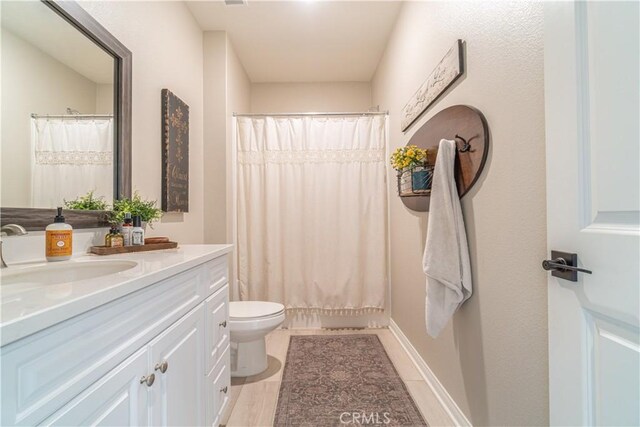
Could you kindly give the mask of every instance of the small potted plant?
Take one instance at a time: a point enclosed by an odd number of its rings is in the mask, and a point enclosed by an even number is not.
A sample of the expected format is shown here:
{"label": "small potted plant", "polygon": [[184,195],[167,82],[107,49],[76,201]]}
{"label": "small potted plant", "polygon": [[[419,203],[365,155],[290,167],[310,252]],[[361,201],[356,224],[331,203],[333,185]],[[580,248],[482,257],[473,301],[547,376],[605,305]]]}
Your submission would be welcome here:
{"label": "small potted plant", "polygon": [[147,224],[153,229],[153,223],[162,217],[162,210],[156,206],[156,200],[143,200],[137,191],[136,191],[131,199],[127,198],[122,198],[118,200],[114,200],[113,206],[110,217],[112,223],[120,225],[124,221],[125,213],[129,212],[133,216],[140,216],[144,229]]}
{"label": "small potted plant", "polygon": [[66,209],[75,210],[96,210],[103,211],[108,210],[108,206],[103,197],[94,197],[94,192],[93,190],[84,195],[70,201],[64,200],[64,205]]}
{"label": "small potted plant", "polygon": [[408,145],[410,146],[400,147],[395,150],[391,157],[391,166],[398,171],[399,178],[405,173],[411,172],[411,186],[412,192],[429,190],[431,182],[431,172],[426,166],[428,149],[422,149],[414,145]]}

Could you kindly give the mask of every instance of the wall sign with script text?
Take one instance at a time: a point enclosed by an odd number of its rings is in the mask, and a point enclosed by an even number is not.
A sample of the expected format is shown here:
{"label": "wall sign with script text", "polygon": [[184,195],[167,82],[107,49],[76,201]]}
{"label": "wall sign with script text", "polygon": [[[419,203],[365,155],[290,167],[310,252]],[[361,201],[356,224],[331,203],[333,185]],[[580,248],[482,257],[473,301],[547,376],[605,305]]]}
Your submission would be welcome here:
{"label": "wall sign with script text", "polygon": [[463,41],[458,39],[448,51],[418,90],[411,98],[402,110],[401,119],[401,127],[402,131],[406,131],[430,106],[434,104],[439,97],[464,73],[463,50]]}
{"label": "wall sign with script text", "polygon": [[167,89],[162,89],[162,210],[166,212],[188,212],[189,204],[189,106]]}

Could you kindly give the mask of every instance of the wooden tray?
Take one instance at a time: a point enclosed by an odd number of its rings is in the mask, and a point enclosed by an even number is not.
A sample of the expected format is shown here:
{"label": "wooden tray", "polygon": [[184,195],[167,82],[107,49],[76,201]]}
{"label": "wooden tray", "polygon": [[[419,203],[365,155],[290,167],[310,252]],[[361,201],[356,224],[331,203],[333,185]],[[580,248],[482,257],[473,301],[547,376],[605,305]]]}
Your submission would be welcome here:
{"label": "wooden tray", "polygon": [[149,251],[169,249],[177,248],[178,244],[177,242],[168,242],[164,243],[147,244],[136,246],[111,247],[101,246],[93,246],[90,248],[90,252],[97,255],[108,255],[128,253]]}

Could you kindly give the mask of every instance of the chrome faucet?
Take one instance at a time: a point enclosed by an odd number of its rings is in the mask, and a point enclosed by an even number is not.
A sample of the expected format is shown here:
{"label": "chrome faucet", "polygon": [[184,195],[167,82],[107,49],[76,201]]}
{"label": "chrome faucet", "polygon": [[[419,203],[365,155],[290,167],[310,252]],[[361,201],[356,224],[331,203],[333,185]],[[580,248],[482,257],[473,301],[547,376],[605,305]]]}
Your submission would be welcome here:
{"label": "chrome faucet", "polygon": [[[0,235],[13,236],[20,236],[28,234],[25,228],[17,224],[8,224],[0,227]],[[2,253],[2,241],[0,238],[0,268],[6,268],[7,266],[3,258]]]}

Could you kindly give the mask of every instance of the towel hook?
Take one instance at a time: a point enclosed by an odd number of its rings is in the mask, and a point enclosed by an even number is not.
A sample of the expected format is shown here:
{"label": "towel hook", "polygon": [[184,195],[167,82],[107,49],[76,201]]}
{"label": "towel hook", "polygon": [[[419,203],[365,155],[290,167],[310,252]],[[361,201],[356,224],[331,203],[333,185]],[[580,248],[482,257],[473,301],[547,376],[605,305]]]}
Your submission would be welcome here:
{"label": "towel hook", "polygon": [[464,138],[456,134],[454,138],[456,139],[460,139],[464,144],[462,148],[458,148],[458,151],[462,153],[463,152],[473,152],[476,150],[472,150],[469,142]]}

